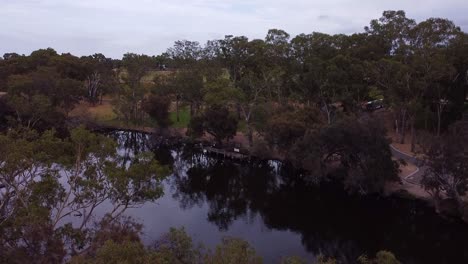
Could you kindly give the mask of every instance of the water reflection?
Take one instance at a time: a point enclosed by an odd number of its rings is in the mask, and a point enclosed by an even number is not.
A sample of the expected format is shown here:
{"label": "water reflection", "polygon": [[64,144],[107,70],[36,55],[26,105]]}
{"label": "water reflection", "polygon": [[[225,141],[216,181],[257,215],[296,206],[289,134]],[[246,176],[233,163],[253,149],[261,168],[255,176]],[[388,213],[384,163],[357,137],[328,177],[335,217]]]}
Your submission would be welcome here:
{"label": "water reflection", "polygon": [[[226,230],[233,221],[241,217],[248,218],[251,214],[256,213],[264,206],[271,191],[276,189],[277,185],[275,177],[272,177],[272,168],[265,162],[260,162],[247,166],[240,166],[227,161],[220,160],[213,162],[207,166],[205,164],[196,164],[184,173],[177,173],[174,177],[174,184],[178,190],[173,197],[180,201],[182,208],[189,208],[206,202],[209,206],[208,221],[215,223],[221,230]],[[250,175],[255,175],[255,177],[247,177]]]}
{"label": "water reflection", "polygon": [[[384,249],[392,251],[405,263],[468,263],[468,226],[457,221],[444,219],[438,216],[422,202],[391,198],[349,196],[344,193],[339,185],[331,183],[319,186],[310,185],[307,181],[288,167],[275,162],[255,162],[242,164],[207,156],[192,146],[180,146],[176,148],[157,146],[153,151],[162,164],[172,165],[174,174],[169,181],[164,203],[177,204],[179,209],[193,215],[189,219],[197,225],[203,225],[207,222],[216,226],[218,230],[229,232],[234,226],[238,236],[250,241],[259,241],[258,236],[270,237],[261,231],[252,232],[252,226],[256,226],[259,218],[263,227],[278,233],[278,239],[291,240],[291,232],[299,234],[303,248],[314,255],[322,254],[336,256],[342,263],[354,263],[357,257],[364,253],[373,254],[377,251]],[[275,249],[266,241],[252,245],[265,254],[276,255]],[[156,207],[154,214],[179,214],[173,211],[160,212]],[[158,223],[169,227],[173,223]],[[200,217],[200,212],[206,213],[206,217]]]}

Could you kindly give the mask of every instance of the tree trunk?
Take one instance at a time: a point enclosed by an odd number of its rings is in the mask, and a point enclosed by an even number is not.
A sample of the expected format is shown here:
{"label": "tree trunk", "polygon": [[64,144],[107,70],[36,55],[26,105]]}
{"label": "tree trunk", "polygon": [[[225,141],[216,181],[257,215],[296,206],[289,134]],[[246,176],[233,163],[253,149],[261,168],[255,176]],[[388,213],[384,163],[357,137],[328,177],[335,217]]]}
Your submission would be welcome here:
{"label": "tree trunk", "polygon": [[424,128],[427,132],[428,128],[428,117],[427,112],[425,112],[424,117]]}
{"label": "tree trunk", "polygon": [[132,113],[133,111],[133,118],[136,122],[137,116],[137,104],[135,86],[134,86],[132,90],[132,91],[133,107],[132,105],[133,109]]}
{"label": "tree trunk", "polygon": [[251,126],[248,121],[246,124],[247,126],[247,136],[249,144],[249,147],[252,148],[253,146],[253,131]]}
{"label": "tree trunk", "polygon": [[202,105],[198,102],[193,103],[195,104],[194,111],[194,115],[196,115],[200,112],[201,106]]}
{"label": "tree trunk", "polygon": [[402,115],[401,129],[401,133],[400,144],[404,144],[405,143],[406,129],[407,123],[406,110],[403,110]]}
{"label": "tree trunk", "polygon": [[455,187],[454,194],[455,195],[453,195],[457,204],[457,208],[460,214],[460,216],[463,216],[464,214],[465,208],[465,204],[462,198],[456,189]]}
{"label": "tree trunk", "polygon": [[398,118],[395,118],[395,133],[398,135],[400,132],[399,126],[399,122]]}
{"label": "tree trunk", "polygon": [[328,105],[325,101],[324,99],[323,101],[324,105],[327,116],[327,121],[329,126],[331,123],[331,111]]}
{"label": "tree trunk", "polygon": [[180,122],[179,109],[179,100],[176,100],[176,122]]}
{"label": "tree trunk", "polygon": [[439,105],[437,109],[437,119],[438,117],[437,124],[437,137],[439,137],[441,132],[441,119],[442,111],[442,107]]}
{"label": "tree trunk", "polygon": [[434,194],[433,196],[435,209],[437,214],[440,214],[440,199],[441,201],[440,196],[440,192],[438,189]]}
{"label": "tree trunk", "polygon": [[411,152],[414,152],[415,150],[415,138],[416,140],[415,133],[415,126],[414,122],[415,124],[414,116],[411,120]]}

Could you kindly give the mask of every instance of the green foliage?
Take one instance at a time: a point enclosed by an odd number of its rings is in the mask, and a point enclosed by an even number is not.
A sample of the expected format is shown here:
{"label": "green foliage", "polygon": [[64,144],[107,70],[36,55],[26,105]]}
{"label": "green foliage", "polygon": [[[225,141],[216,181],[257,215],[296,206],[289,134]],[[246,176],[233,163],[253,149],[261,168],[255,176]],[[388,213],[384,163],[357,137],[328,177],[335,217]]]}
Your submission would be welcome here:
{"label": "green foliage", "polygon": [[117,97],[114,101],[115,111],[119,116],[122,119],[126,122],[141,123],[144,117],[143,104],[145,95],[148,91],[141,81],[154,64],[154,59],[146,55],[141,55],[130,53],[126,53],[122,59],[122,63],[125,68],[125,75],[121,75],[125,85],[121,86]]}
{"label": "green foliage", "polygon": [[98,250],[95,261],[92,262],[102,264],[106,263],[113,264],[131,264],[150,263],[147,259],[145,255],[145,250],[140,243],[133,242],[125,242],[122,244],[117,244],[112,241],[107,241],[102,248]]}
{"label": "green foliage", "polygon": [[207,109],[206,109],[203,115],[197,117],[193,117],[190,122],[189,127],[188,134],[194,137],[200,137],[204,132],[206,132],[214,137],[217,143],[221,144],[223,140],[232,138],[236,133],[238,124],[238,120],[231,114],[227,108],[218,105],[214,105]]}
{"label": "green foliage", "polygon": [[204,128],[207,133],[215,137],[219,144],[223,140],[232,138],[236,133],[237,129],[238,121],[229,111],[227,108],[218,106],[217,105],[211,107],[205,111],[204,116]]}
{"label": "green foliage", "polygon": [[[192,239],[186,232],[184,228],[171,228],[168,233],[162,235],[151,247],[145,248],[136,234],[140,229],[131,219],[126,220],[109,225],[102,226],[86,254],[75,255],[68,263],[73,264],[130,263],[156,263],[179,264],[193,263],[194,264],[243,263],[247,264],[252,263],[263,263],[263,259],[259,256],[248,242],[241,239],[229,237],[224,237],[216,247],[214,251],[206,250],[202,244],[195,246]],[[370,259],[364,255],[358,258],[357,262],[363,264],[401,264],[392,253],[387,251],[379,251],[376,255],[376,259]],[[281,259],[279,263],[284,264],[304,264],[309,262],[297,256],[289,256]],[[337,264],[336,259],[319,256],[314,263],[319,264]]]}
{"label": "green foliage", "polygon": [[262,263],[262,258],[256,255],[255,251],[249,244],[249,243],[240,239],[225,237],[227,238],[223,238],[221,244],[217,246],[215,252],[211,256],[207,256],[206,263],[238,263],[255,264]]}
{"label": "green foliage", "polygon": [[14,110],[15,115],[11,116],[12,126],[20,125],[32,128],[44,130],[50,127],[60,127],[65,115],[71,110],[78,101],[78,98],[81,92],[81,85],[80,81],[74,79],[61,77],[55,67],[40,67],[28,74],[18,75],[11,75],[8,79],[8,93],[6,97],[7,104]]}
{"label": "green foliage", "polygon": [[306,264],[307,262],[301,258],[294,256],[290,257],[283,258],[281,261],[281,264]]}
{"label": "green foliage", "polygon": [[462,129],[461,131],[453,131],[453,133],[442,138],[431,138],[425,149],[425,164],[427,168],[424,173],[423,178],[421,182],[424,188],[433,196],[436,201],[436,207],[442,198],[442,193],[456,202],[460,215],[463,215],[465,204],[462,197],[468,192],[468,154],[468,136]]}
{"label": "green foliage", "polygon": [[177,113],[173,111],[174,112],[170,112],[170,118],[172,125],[172,127],[179,128],[188,128],[189,124],[191,120],[191,116],[189,108],[186,106],[182,106],[184,107],[180,107],[179,112],[179,121],[177,121]]}
{"label": "green foliage", "polygon": [[188,135],[193,138],[197,138],[203,136],[204,132],[204,123],[205,121],[204,116],[194,116],[193,119],[192,117],[188,126],[187,135]]}
{"label": "green foliage", "polygon": [[239,90],[233,87],[232,81],[228,78],[221,77],[214,80],[209,81],[205,86],[204,91],[204,101],[208,106],[215,105],[227,105],[234,102],[238,101],[238,99],[241,96]]}
{"label": "green foliage", "polygon": [[[11,131],[6,135],[0,135],[0,229],[2,249],[6,258],[59,258],[57,262],[65,256],[64,247],[65,241],[69,241],[72,252],[82,249],[94,235],[87,228],[94,214],[94,209],[105,201],[109,201],[114,206],[105,220],[110,223],[119,218],[127,208],[139,206],[145,202],[157,200],[163,193],[161,182],[168,173],[168,169],[158,164],[150,153],[143,153],[135,157],[131,163],[123,162],[117,153],[115,142],[107,137],[89,132],[82,127],[70,131],[70,138],[60,139],[54,136],[54,132],[50,131],[40,134],[28,130],[20,131]],[[80,214],[80,223],[73,226],[63,222],[68,215]],[[17,246],[19,241],[24,242],[24,246]]]}
{"label": "green foliage", "polygon": [[169,98],[160,96],[155,96],[153,95],[146,99],[144,107],[146,112],[157,122],[159,127],[162,128],[167,128],[171,123],[169,112],[170,102]]}
{"label": "green foliage", "polygon": [[315,264],[337,264],[337,261],[333,258],[328,258],[321,256],[320,255],[317,259],[317,263]]}
{"label": "green foliage", "polygon": [[202,246],[196,247],[194,245],[192,239],[186,232],[184,228],[177,229],[172,227],[169,232],[163,235],[160,239],[155,242],[153,250],[154,250],[154,256],[158,259],[163,263],[181,263],[202,263]]}
{"label": "green foliage", "polygon": [[363,264],[400,264],[400,263],[397,259],[394,254],[388,251],[381,251],[377,252],[376,257],[375,259],[370,259],[366,256],[364,255],[359,257],[358,259],[358,263]]}
{"label": "green foliage", "polygon": [[389,143],[385,136],[385,130],[379,122],[350,119],[345,119],[333,125],[317,131],[308,131],[303,138],[298,140],[292,149],[291,154],[292,160],[300,166],[310,171],[327,176],[329,164],[335,161],[339,161],[344,171],[342,177],[346,189],[351,192],[357,192],[362,194],[371,193],[377,193],[382,192],[386,182],[399,180],[398,175],[398,164],[392,160],[392,155],[388,145]]}
{"label": "green foliage", "polygon": [[275,114],[269,118],[268,122],[264,129],[264,134],[265,138],[272,146],[276,146],[278,150],[284,153],[287,153],[297,140],[304,136],[307,130],[314,130],[323,126],[324,122],[316,109],[309,107],[310,108],[298,109],[290,108],[282,109],[278,109]]}
{"label": "green foliage", "polygon": [[147,253],[145,249],[141,243],[137,242],[124,241],[123,243],[117,243],[111,240],[107,240],[102,247],[98,249],[95,257],[87,259],[80,257],[75,257],[68,263],[73,264],[108,264],[106,263],[115,264],[140,264],[153,263]]}
{"label": "green foliage", "polygon": [[[94,243],[90,252],[88,249],[88,254],[73,257],[70,262],[72,264],[81,264],[120,263],[156,263],[179,264],[192,263],[196,264],[200,263],[263,263],[262,258],[258,256],[248,242],[235,238],[223,238],[221,243],[217,246],[215,252],[205,251],[202,245],[196,246],[192,243],[192,238],[185,232],[184,228],[177,229],[172,227],[169,232],[163,235],[156,241],[152,247],[145,249],[139,239],[117,239],[110,237],[108,240],[102,241],[98,244]],[[124,230],[116,230],[108,234],[119,233]]]}

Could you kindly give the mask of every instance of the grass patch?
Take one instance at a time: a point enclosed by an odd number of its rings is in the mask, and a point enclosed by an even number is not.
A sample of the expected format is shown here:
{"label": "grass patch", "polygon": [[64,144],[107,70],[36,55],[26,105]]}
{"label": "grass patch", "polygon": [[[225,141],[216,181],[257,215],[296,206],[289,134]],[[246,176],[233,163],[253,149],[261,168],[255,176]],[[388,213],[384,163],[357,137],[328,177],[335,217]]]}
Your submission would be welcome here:
{"label": "grass patch", "polygon": [[70,116],[75,117],[85,117],[89,118],[98,122],[103,122],[113,120],[117,118],[117,114],[114,111],[112,105],[108,102],[104,102],[102,105],[98,104],[94,106],[91,105],[86,102],[81,102],[70,112]]}
{"label": "grass patch", "polygon": [[103,122],[113,120],[117,118],[117,114],[114,111],[112,105],[108,104],[102,104],[104,105],[99,105],[95,107],[92,107],[88,108],[88,112],[89,112],[91,117],[98,122]]}
{"label": "grass patch", "polygon": [[180,107],[179,112],[179,122],[177,122],[177,115],[175,111],[170,113],[170,119],[172,123],[172,125],[171,126],[175,128],[186,128],[190,122],[191,117],[190,116],[190,111],[188,106],[183,106],[185,107]]}

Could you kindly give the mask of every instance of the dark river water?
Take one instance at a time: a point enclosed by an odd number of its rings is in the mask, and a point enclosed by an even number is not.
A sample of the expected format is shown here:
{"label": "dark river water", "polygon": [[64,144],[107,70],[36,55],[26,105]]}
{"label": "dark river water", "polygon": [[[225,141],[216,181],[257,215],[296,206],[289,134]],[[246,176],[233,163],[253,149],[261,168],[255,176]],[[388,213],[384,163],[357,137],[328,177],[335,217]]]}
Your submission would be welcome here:
{"label": "dark river water", "polygon": [[225,236],[239,237],[249,242],[267,263],[277,263],[282,257],[293,255],[302,256],[310,261],[320,254],[334,256],[342,263],[354,263],[358,256],[364,254],[372,255],[381,250],[390,250],[404,263],[468,263],[468,225],[455,220],[442,218],[422,202],[393,197],[388,198],[352,196],[348,195],[336,184],[313,185],[304,177],[278,162],[270,161],[246,163],[238,163],[207,156],[192,147],[151,147],[149,137],[143,134],[127,132],[113,132],[112,136],[118,140],[121,154],[130,157],[137,151],[151,150],[162,164],[173,167],[173,173],[165,182],[165,195],[155,203],[147,203],[142,208],[128,210],[127,215],[132,216],[144,224],[143,241],[148,245],[171,227],[183,227],[195,240],[213,248]]}

